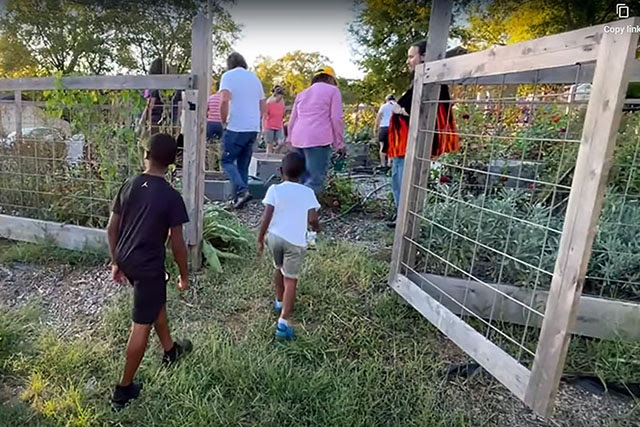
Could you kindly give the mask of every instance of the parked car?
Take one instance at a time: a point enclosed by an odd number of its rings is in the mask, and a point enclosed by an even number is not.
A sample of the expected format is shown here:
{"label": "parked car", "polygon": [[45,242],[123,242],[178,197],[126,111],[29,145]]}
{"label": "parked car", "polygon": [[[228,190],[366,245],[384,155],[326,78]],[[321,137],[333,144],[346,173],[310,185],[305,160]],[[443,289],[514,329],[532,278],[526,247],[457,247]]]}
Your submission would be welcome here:
{"label": "parked car", "polygon": [[[61,142],[66,145],[66,152],[65,156],[68,164],[76,164],[82,160],[85,142],[85,137],[81,134],[74,135],[67,139],[63,131],[59,129],[50,127],[30,127],[22,129],[22,138],[26,140],[34,140],[39,142],[52,143]],[[13,131],[5,138],[0,140],[0,148],[10,148],[14,146],[16,140],[17,132]]]}

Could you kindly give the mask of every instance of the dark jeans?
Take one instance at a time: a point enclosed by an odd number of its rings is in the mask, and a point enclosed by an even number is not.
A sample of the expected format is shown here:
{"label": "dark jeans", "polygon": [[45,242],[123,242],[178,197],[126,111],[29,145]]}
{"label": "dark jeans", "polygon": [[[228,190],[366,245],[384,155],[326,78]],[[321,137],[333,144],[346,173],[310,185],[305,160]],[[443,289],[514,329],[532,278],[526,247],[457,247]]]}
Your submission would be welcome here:
{"label": "dark jeans", "polygon": [[305,158],[305,172],[302,178],[302,183],[307,186],[313,189],[316,194],[317,194],[323,191],[326,178],[330,166],[330,162],[332,154],[332,146],[327,146],[296,149],[297,152]]}
{"label": "dark jeans", "polygon": [[222,140],[222,149],[223,149],[221,161],[223,169],[233,184],[237,195],[240,195],[248,191],[248,171],[252,155],[253,146],[257,138],[257,132],[237,132],[226,130],[223,135]]}
{"label": "dark jeans", "polygon": [[206,139],[208,140],[216,138],[220,139],[222,138],[223,130],[222,123],[218,122],[207,121],[206,134]]}

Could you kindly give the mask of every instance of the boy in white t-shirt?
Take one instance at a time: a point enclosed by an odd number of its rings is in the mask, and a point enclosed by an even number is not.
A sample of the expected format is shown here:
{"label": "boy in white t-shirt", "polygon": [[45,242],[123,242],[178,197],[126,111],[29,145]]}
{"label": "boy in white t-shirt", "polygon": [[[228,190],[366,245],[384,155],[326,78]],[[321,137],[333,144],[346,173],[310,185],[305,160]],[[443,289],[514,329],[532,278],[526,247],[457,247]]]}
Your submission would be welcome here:
{"label": "boy in white t-shirt", "polygon": [[281,170],[284,182],[269,188],[263,201],[265,210],[258,238],[259,256],[263,253],[266,235],[267,244],[273,255],[276,270],[274,277],[276,296],[274,304],[276,312],[280,312],[280,316],[275,333],[276,338],[288,340],[293,339],[294,333],[293,327],[289,324],[289,319],[292,312],[296,294],[297,281],[302,268],[307,246],[307,224],[316,232],[320,231],[320,226],[317,210],[320,206],[312,189],[303,185],[298,182],[305,170],[305,160],[297,153],[289,153],[283,158]]}

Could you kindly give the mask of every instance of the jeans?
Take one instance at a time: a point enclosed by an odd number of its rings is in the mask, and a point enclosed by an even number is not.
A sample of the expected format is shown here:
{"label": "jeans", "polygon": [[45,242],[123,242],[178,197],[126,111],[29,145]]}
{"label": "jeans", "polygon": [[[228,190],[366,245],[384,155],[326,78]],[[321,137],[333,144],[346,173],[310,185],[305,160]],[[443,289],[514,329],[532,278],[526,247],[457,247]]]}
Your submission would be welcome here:
{"label": "jeans", "polygon": [[332,154],[332,150],[331,146],[324,146],[320,147],[316,147],[296,149],[297,152],[304,156],[306,170],[302,177],[302,182],[308,187],[314,190],[316,194],[321,192],[324,187],[324,183],[327,175]]}
{"label": "jeans", "polygon": [[207,121],[206,132],[206,139],[208,140],[216,138],[220,139],[222,138],[223,130],[222,124],[219,122]]}
{"label": "jeans", "polygon": [[399,206],[401,193],[402,183],[404,169],[404,165],[405,157],[399,157],[397,158],[393,158],[392,169],[392,181],[391,183],[395,206],[397,211]]}
{"label": "jeans", "polygon": [[233,184],[237,195],[242,195],[248,191],[248,172],[253,150],[253,145],[257,138],[257,132],[236,132],[227,130],[223,133],[222,142],[223,151],[221,161],[222,167],[226,174]]}

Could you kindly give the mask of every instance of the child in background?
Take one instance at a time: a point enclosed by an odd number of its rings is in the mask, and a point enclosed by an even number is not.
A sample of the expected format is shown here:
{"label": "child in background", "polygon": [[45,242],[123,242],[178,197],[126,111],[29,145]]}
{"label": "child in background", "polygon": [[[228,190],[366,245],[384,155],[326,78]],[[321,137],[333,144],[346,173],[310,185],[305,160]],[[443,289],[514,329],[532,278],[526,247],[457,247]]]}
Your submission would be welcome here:
{"label": "child in background", "polygon": [[263,201],[265,210],[258,238],[258,250],[261,257],[265,244],[265,237],[273,256],[275,269],[274,280],[276,295],[274,305],[276,312],[280,312],[275,335],[277,339],[291,340],[294,336],[294,330],[289,321],[293,309],[296,293],[297,281],[302,268],[307,246],[307,224],[317,233],[320,229],[317,210],[320,206],[313,190],[299,183],[299,181],[305,170],[305,159],[297,153],[289,153],[283,158],[281,170],[284,182],[280,184],[270,186]]}
{"label": "child in background", "polygon": [[181,292],[188,287],[187,251],[182,234],[182,225],[189,220],[182,197],[164,178],[169,165],[175,162],[177,147],[173,137],[166,134],[155,134],[150,140],[146,155],[146,169],[144,173],[130,178],[120,189],[114,203],[107,230],[109,247],[112,261],[112,276],[115,281],[120,282],[126,277],[133,288],[133,307],[132,316],[133,324],[126,352],[126,361],[123,375],[113,394],[112,401],[114,409],[122,409],[130,400],[138,398],[143,384],[132,381],[145,353],[151,328],[153,326],[164,350],[163,363],[168,364],[174,362],[193,348],[189,340],[175,342],[171,339],[166,311],[165,243],[169,234],[173,253],[180,272],[178,288]]}

